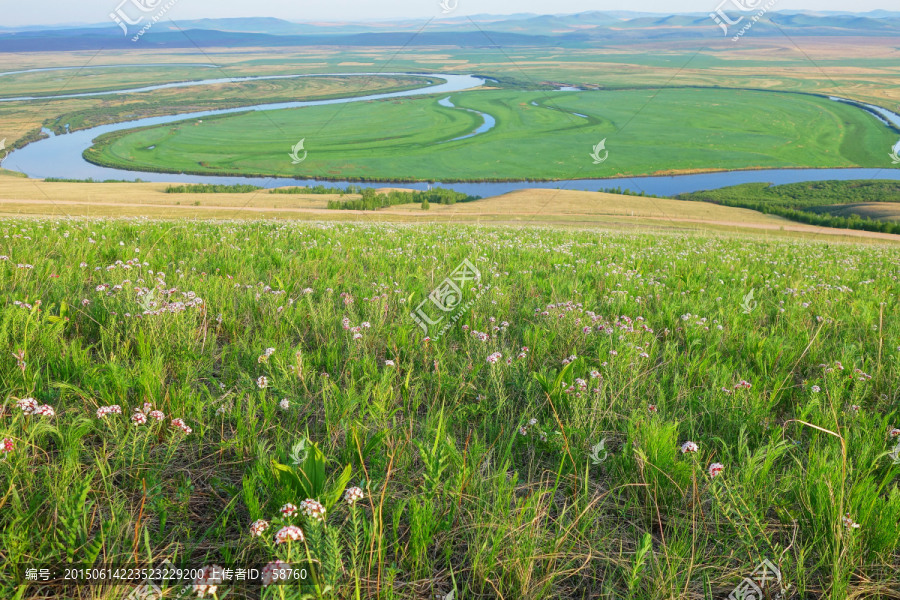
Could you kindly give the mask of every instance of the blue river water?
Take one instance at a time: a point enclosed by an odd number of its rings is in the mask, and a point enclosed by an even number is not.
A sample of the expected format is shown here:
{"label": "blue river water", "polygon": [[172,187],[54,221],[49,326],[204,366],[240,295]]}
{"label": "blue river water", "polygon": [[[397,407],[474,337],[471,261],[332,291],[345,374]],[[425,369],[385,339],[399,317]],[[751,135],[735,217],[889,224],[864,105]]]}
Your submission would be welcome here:
{"label": "blue river water", "polygon": [[[477,114],[483,119],[483,123],[471,133],[453,139],[448,141],[456,141],[470,138],[490,130],[496,125],[496,121],[494,117],[488,114],[475,110],[463,108],[463,110]],[[438,101],[441,106],[452,108],[456,108],[449,96]]]}

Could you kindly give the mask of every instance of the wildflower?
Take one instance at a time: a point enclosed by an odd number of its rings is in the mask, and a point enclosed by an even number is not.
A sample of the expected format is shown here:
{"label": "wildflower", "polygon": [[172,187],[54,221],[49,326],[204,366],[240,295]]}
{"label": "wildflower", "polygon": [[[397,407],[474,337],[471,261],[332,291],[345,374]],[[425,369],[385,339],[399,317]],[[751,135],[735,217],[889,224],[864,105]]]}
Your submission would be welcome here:
{"label": "wildflower", "polygon": [[658,409],[657,405],[653,404],[649,404],[648,406],[648,410],[651,414],[655,414],[658,413]]}
{"label": "wildflower", "polygon": [[302,502],[301,503],[300,507],[306,517],[315,520],[324,521],[325,519],[326,510],[324,506],[318,502],[312,499],[307,499]]}
{"label": "wildflower", "polygon": [[204,567],[199,571],[197,577],[194,581],[192,588],[199,598],[203,598],[207,593],[215,598],[217,587],[223,582],[223,568],[217,565],[213,565]]}
{"label": "wildflower", "polygon": [[385,360],[384,364],[385,366],[394,367],[395,365],[394,361],[392,360]]}
{"label": "wildflower", "polygon": [[[24,359],[25,357],[25,350],[20,350],[15,353],[13,353],[13,357],[16,358],[17,366],[24,374],[26,366],[26,363]],[[29,308],[32,308],[28,305],[25,305]]]}
{"label": "wildflower", "polygon": [[290,407],[290,403],[288,399],[284,398],[279,403],[280,408],[284,410],[288,410]]}
{"label": "wildflower", "polygon": [[289,518],[293,516],[297,513],[297,507],[290,503],[288,503],[281,507],[280,511],[283,516]]}
{"label": "wildflower", "polygon": [[900,429],[896,428],[894,428],[889,431],[890,438],[894,438],[900,436]]}
{"label": "wildflower", "polygon": [[147,416],[142,412],[137,411],[133,414],[131,418],[132,423],[136,426],[140,426],[146,424],[147,420]]}
{"label": "wildflower", "polygon": [[109,414],[121,414],[123,409],[118,405],[112,405],[108,406],[104,406],[98,408],[96,413],[98,418],[103,418]]}
{"label": "wildflower", "polygon": [[275,543],[278,544],[294,541],[304,541],[304,535],[301,529],[294,525],[289,525],[281,528],[275,535]]}
{"label": "wildflower", "polygon": [[724,469],[724,465],[720,463],[712,463],[708,469],[709,476],[713,479],[722,473]]}
{"label": "wildflower", "polygon": [[3,438],[2,443],[0,443],[0,455],[4,458],[13,451],[14,447],[14,443],[13,439],[9,438]]}
{"label": "wildflower", "polygon": [[290,579],[292,572],[290,564],[279,560],[268,563],[262,570],[262,585],[267,586],[280,580]]}
{"label": "wildflower", "polygon": [[265,519],[260,519],[253,522],[250,527],[250,535],[253,537],[260,537],[268,529],[270,525]]}
{"label": "wildflower", "polygon": [[160,421],[164,420],[165,416],[161,411],[157,410],[153,410],[148,413],[149,416],[153,418],[157,421]]}
{"label": "wildflower", "polygon": [[850,411],[856,414],[861,410],[861,406],[859,405],[854,404],[850,406]]}
{"label": "wildflower", "polygon": [[267,348],[265,352],[265,355],[267,358],[271,356],[276,352],[275,348],[270,348],[272,347],[268,348]]}
{"label": "wildflower", "polygon": [[39,405],[35,399],[29,397],[17,400],[16,404],[18,408],[20,408],[24,414],[29,415],[34,414],[37,410]]}
{"label": "wildflower", "polygon": [[682,454],[693,453],[698,452],[699,448],[695,442],[691,441],[687,441],[681,446],[681,450]]}
{"label": "wildflower", "polygon": [[182,430],[186,434],[190,434],[193,430],[185,424],[184,420],[180,418],[172,419],[171,426],[172,428],[176,428]]}
{"label": "wildflower", "polygon": [[527,435],[528,431],[527,427],[523,426],[519,428],[519,433],[524,436]]}
{"label": "wildflower", "polygon": [[496,363],[502,358],[502,354],[499,352],[495,352],[487,357],[487,362],[491,364],[495,364]]}
{"label": "wildflower", "polygon": [[268,386],[268,380],[266,376],[260,376],[257,380],[257,385],[259,389],[266,389]]}
{"label": "wildflower", "polygon": [[811,391],[814,393],[818,393],[822,390],[821,389],[818,385],[814,385],[811,387]]}
{"label": "wildflower", "polygon": [[149,413],[152,409],[152,404],[148,402],[144,402],[142,409],[142,412],[147,413]]}
{"label": "wildflower", "polygon": [[347,489],[344,495],[344,499],[350,506],[354,506],[356,502],[364,499],[364,493],[362,489],[358,487],[354,486]]}
{"label": "wildflower", "polygon": [[862,527],[858,523],[854,522],[852,518],[850,517],[850,513],[846,513],[842,518],[842,521],[846,528],[855,529]]}

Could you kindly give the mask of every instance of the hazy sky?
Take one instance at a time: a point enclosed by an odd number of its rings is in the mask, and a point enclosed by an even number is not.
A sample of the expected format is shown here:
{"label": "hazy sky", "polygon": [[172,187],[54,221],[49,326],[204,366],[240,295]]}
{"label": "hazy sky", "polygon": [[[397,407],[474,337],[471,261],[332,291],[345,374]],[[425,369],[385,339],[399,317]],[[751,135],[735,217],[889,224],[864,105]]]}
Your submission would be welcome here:
{"label": "hazy sky", "polygon": [[[440,0],[330,0],[324,1],[290,0],[124,0],[128,2],[145,2],[153,6],[162,6],[169,2],[176,2],[166,15],[174,20],[204,18],[271,16],[293,21],[324,20],[328,21],[441,17]],[[591,10],[626,10],[663,13],[682,12],[711,12],[723,0],[681,0],[677,3],[661,0],[632,0],[628,3],[608,0],[555,0],[551,2],[532,0],[446,0],[451,6],[458,1],[458,7],[449,15],[533,13],[570,13]],[[109,20],[109,13],[116,9],[123,0],[34,0],[28,1],[0,0],[0,26],[70,23],[99,23]],[[774,10],[799,9],[815,11],[866,11],[878,9],[898,10],[897,0],[859,0],[849,3],[844,0],[778,0]]]}

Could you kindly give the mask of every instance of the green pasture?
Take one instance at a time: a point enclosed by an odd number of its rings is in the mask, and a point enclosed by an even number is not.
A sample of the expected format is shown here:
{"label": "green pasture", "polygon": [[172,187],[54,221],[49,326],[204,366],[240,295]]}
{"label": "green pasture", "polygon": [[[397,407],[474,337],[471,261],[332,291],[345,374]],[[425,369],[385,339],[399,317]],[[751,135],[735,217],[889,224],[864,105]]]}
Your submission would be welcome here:
{"label": "green pasture", "polygon": [[[523,92],[488,90],[455,93],[450,98],[457,108],[438,106],[439,96],[314,107],[189,121],[103,137],[85,155],[94,163],[151,171],[390,180],[473,180],[593,178],[726,169],[883,166],[897,135],[863,110],[817,96],[741,90],[665,89],[569,92]],[[483,120],[463,107],[492,115],[497,121],[495,129],[465,140],[451,141],[474,131]],[[293,165],[288,152],[302,138],[309,156],[300,165]],[[606,161],[595,165],[591,149],[603,139],[609,154]]]}

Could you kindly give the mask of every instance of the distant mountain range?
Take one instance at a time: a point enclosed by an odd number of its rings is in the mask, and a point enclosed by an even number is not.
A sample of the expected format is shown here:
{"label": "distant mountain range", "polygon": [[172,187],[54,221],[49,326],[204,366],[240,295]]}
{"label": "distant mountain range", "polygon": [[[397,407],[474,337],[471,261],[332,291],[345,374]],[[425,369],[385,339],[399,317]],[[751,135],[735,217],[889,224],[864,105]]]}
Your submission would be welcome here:
{"label": "distant mountain range", "polygon": [[[726,36],[707,14],[685,14],[667,15],[617,11],[593,11],[567,15],[488,15],[444,17],[430,21],[412,20],[357,22],[315,22],[297,23],[275,18],[200,19],[174,22],[163,17],[142,35],[141,45],[158,48],[200,47],[299,46],[326,45],[362,46],[451,46],[468,47],[549,45],[563,47],[585,47],[600,43],[634,40],[721,39]],[[752,36],[900,36],[900,12],[879,10],[866,13],[784,11],[765,13],[753,27]],[[128,26],[128,33],[111,21],[107,23],[73,26],[0,28],[0,52],[46,51],[133,48],[132,38],[140,31],[142,24]],[[732,26],[727,35],[735,34],[755,13],[740,14],[732,8],[728,13],[732,21],[743,15],[743,22]]]}

